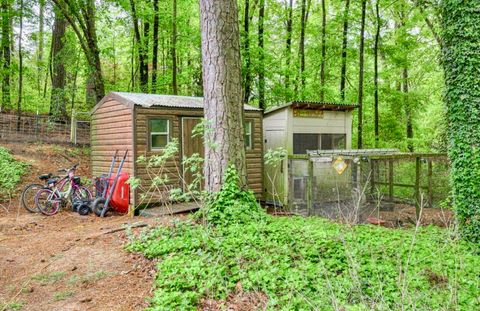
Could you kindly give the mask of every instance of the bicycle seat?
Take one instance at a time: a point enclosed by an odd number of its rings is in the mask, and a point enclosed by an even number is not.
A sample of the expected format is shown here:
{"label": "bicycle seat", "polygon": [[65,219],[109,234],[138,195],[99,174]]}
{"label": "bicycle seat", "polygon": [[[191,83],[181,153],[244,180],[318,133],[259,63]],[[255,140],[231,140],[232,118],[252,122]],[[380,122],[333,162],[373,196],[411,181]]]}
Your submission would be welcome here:
{"label": "bicycle seat", "polygon": [[40,180],[47,180],[51,178],[52,176],[52,174],[50,173],[46,174],[43,174],[38,177]]}
{"label": "bicycle seat", "polygon": [[47,184],[50,185],[54,185],[58,183],[59,179],[57,178],[50,178],[52,179],[48,179]]}

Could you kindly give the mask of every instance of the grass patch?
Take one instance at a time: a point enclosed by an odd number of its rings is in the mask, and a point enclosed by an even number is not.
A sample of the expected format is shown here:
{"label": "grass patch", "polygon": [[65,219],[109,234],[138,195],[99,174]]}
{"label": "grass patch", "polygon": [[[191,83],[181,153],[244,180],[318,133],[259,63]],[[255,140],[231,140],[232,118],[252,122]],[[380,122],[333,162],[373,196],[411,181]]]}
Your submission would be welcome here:
{"label": "grass patch", "polygon": [[58,292],[54,293],[53,298],[54,301],[61,301],[73,296],[74,294],[74,292],[72,291],[60,291],[62,292]]}
{"label": "grass patch", "polygon": [[105,271],[101,270],[93,273],[88,273],[84,275],[78,276],[80,275],[74,275],[70,277],[67,281],[68,285],[73,285],[79,282],[81,283],[90,282],[94,282],[103,279],[109,275],[109,273]]}
{"label": "grass patch", "polygon": [[15,301],[17,302],[13,302],[6,304],[0,304],[0,310],[11,311],[21,310],[23,307],[25,303],[22,301]]}
{"label": "grass patch", "polygon": [[226,299],[239,282],[245,291],[261,291],[269,296],[268,309],[298,310],[315,309],[328,310],[338,308],[348,310],[390,310],[394,309],[423,310],[447,309],[478,310],[480,306],[480,260],[478,246],[450,238],[448,231],[433,227],[422,228],[416,233],[414,229],[394,230],[363,225],[352,228],[316,218],[277,218],[266,216],[265,221],[238,225],[207,227],[192,223],[178,223],[171,227],[160,227],[146,232],[127,246],[127,250],[144,253],[147,258],[160,258],[151,309],[195,309],[202,298]]}
{"label": "grass patch", "polygon": [[22,176],[26,171],[28,164],[15,160],[8,149],[0,147],[0,195],[0,199],[6,194],[10,194],[11,192],[20,181]]}
{"label": "grass patch", "polygon": [[52,284],[57,282],[65,277],[66,273],[62,271],[55,271],[57,272],[53,272],[46,274],[39,274],[32,277],[32,280],[37,281],[43,284]]}

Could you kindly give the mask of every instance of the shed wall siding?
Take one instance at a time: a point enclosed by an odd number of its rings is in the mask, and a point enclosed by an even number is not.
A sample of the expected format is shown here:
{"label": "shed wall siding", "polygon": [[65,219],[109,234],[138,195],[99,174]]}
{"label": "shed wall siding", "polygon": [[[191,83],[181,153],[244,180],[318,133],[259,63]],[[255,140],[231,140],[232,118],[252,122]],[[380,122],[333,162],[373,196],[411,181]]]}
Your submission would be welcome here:
{"label": "shed wall siding", "polygon": [[[112,157],[116,149],[119,150],[119,157],[123,156],[123,154],[128,148],[129,152],[123,167],[122,171],[127,172],[133,177],[133,122],[132,110],[115,100],[105,102],[99,106],[92,116],[91,125],[91,167],[93,176],[97,176],[108,173]],[[119,162],[117,159],[115,169],[118,168]],[[133,196],[131,196],[131,204],[132,200]]]}
{"label": "shed wall siding", "polygon": [[[135,107],[135,158],[142,156],[150,157],[157,154],[161,154],[161,151],[153,151],[149,150],[148,141],[148,119],[158,117],[164,117],[170,119],[170,140],[174,138],[178,139],[179,145],[179,154],[175,158],[170,160],[166,163],[164,172],[169,178],[167,188],[161,190],[166,190],[173,188],[182,188],[180,177],[182,173],[181,159],[182,149],[181,151],[182,142],[181,133],[182,117],[203,117],[203,110],[197,109],[167,108],[160,107],[156,108],[149,108]],[[260,198],[262,194],[263,186],[263,143],[262,134],[263,128],[261,111],[245,111],[245,119],[253,121],[253,148],[246,151],[247,170],[249,186],[256,194]],[[136,197],[136,204],[145,204],[154,203],[167,200],[166,194],[159,194],[157,190],[149,193],[141,193],[137,190]],[[136,175],[143,183],[142,189],[149,189],[152,184],[144,163],[136,163],[135,171]],[[155,195],[151,194],[155,191]],[[145,194],[145,198],[141,197]]]}

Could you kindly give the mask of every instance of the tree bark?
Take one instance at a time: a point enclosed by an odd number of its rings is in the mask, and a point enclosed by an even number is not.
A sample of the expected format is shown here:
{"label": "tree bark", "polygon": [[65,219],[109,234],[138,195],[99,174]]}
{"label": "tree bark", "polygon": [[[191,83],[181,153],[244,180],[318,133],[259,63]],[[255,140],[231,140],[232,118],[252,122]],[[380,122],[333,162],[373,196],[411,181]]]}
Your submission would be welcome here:
{"label": "tree bark", "polygon": [[157,88],[157,81],[158,59],[158,38],[159,18],[159,14],[158,1],[160,0],[153,0],[154,15],[153,24],[153,31],[152,54],[152,92],[156,94]]}
{"label": "tree bark", "polygon": [[378,71],[378,53],[381,27],[380,12],[379,5],[380,7],[380,0],[376,0],[375,6],[376,20],[376,29],[374,45],[374,121],[375,143],[375,147],[378,148],[379,146],[379,94]]}
{"label": "tree bark", "polygon": [[178,95],[177,66],[178,62],[177,57],[177,0],[173,0],[173,4],[172,25],[172,46],[171,50],[172,64],[172,92],[174,95]]}
{"label": "tree bark", "polygon": [[244,93],[244,103],[248,104],[250,98],[251,90],[251,74],[250,70],[251,65],[250,50],[250,42],[249,33],[250,17],[249,13],[250,9],[250,0],[245,0],[244,21],[244,51],[245,64]]}
{"label": "tree bark", "polygon": [[52,81],[51,98],[49,113],[49,115],[56,119],[67,120],[66,104],[67,100],[65,92],[66,81],[65,60],[65,56],[63,51],[64,47],[65,36],[67,23],[62,14],[56,11],[52,34],[52,51],[51,66],[52,70],[51,77]]}
{"label": "tree bark", "polygon": [[348,38],[349,18],[349,14],[350,0],[345,0],[345,7],[343,21],[343,32],[342,51],[341,70],[340,89],[340,93],[341,101],[344,102],[345,100],[346,74],[347,74],[347,56]]}
{"label": "tree bark", "polygon": [[364,70],[364,54],[365,32],[365,27],[366,5],[366,0],[362,0],[361,17],[360,47],[359,48],[359,75],[358,98],[358,106],[359,104],[358,113],[358,129],[357,148],[362,150],[363,146],[363,104]]}
{"label": "tree bark", "polygon": [[265,5],[265,0],[260,0],[259,12],[258,31],[258,36],[259,58],[258,80],[259,106],[260,109],[266,109],[265,100],[265,65],[264,61],[265,55],[264,48],[264,27]]}
{"label": "tree bark", "polygon": [[322,0],[321,4],[322,6],[322,20],[321,41],[321,58],[320,79],[320,101],[324,103],[325,97],[325,78],[326,56],[326,7],[325,0]]}
{"label": "tree bark", "polygon": [[301,83],[300,99],[304,101],[304,96],[305,86],[306,82],[304,74],[305,68],[305,34],[308,16],[308,13],[306,0],[302,0],[301,5],[301,13],[300,34],[299,47],[300,69],[300,85]]}
{"label": "tree bark", "polygon": [[246,186],[246,169],[245,156],[242,95],[241,80],[240,44],[237,0],[200,0],[202,48],[203,81],[204,97],[204,108],[206,123],[205,128],[205,187],[207,191],[218,192],[223,184],[225,171],[229,165],[234,165],[241,178],[241,186]]}
{"label": "tree bark", "polygon": [[412,140],[414,135],[413,131],[412,110],[411,103],[409,99],[409,81],[408,68],[404,66],[402,77],[403,75],[403,79],[402,83],[403,87],[404,103],[406,119],[406,135],[408,143],[407,147],[410,152],[414,152],[414,148]]}
{"label": "tree bark", "polygon": [[11,0],[2,0],[1,4],[2,22],[2,62],[3,60],[2,69],[2,77],[3,75],[2,84],[2,110],[11,108],[10,84],[11,70],[11,32],[10,22],[11,14]]}

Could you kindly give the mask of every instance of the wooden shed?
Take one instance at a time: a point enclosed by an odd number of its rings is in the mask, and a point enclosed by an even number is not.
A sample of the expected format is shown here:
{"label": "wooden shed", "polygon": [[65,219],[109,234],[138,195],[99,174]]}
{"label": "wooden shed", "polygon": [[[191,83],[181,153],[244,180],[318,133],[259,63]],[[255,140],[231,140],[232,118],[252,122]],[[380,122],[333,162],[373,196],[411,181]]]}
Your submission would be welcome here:
{"label": "wooden shed", "polygon": [[[318,150],[351,149],[352,131],[352,111],[359,106],[355,104],[346,104],[317,102],[295,101],[267,110],[264,115],[263,124],[265,151],[282,147],[286,149],[289,157],[306,154],[308,150]],[[285,205],[288,200],[288,189],[294,189],[293,185],[294,181],[289,180],[289,168],[288,161],[283,161],[280,168],[265,167],[265,200],[279,202]]]}
{"label": "wooden shed", "polygon": [[[115,150],[130,150],[123,169],[131,175],[141,178],[143,183],[151,182],[145,168],[145,164],[136,163],[135,159],[142,155],[147,157],[162,153],[164,148],[173,138],[177,138],[179,142],[179,152],[176,158],[166,165],[170,188],[184,188],[182,178],[188,183],[191,176],[182,171],[181,160],[184,156],[190,156],[194,153],[204,154],[204,146],[200,137],[192,137],[192,130],[200,121],[203,116],[203,98],[193,97],[130,93],[120,92],[111,92],[102,99],[94,108],[92,112],[91,131],[91,148],[92,170],[93,175],[97,176],[108,171],[112,155]],[[263,196],[263,167],[262,110],[245,104],[245,139],[247,163],[248,184],[259,199]],[[130,201],[133,206],[139,205],[140,191],[135,191],[130,197]]]}

